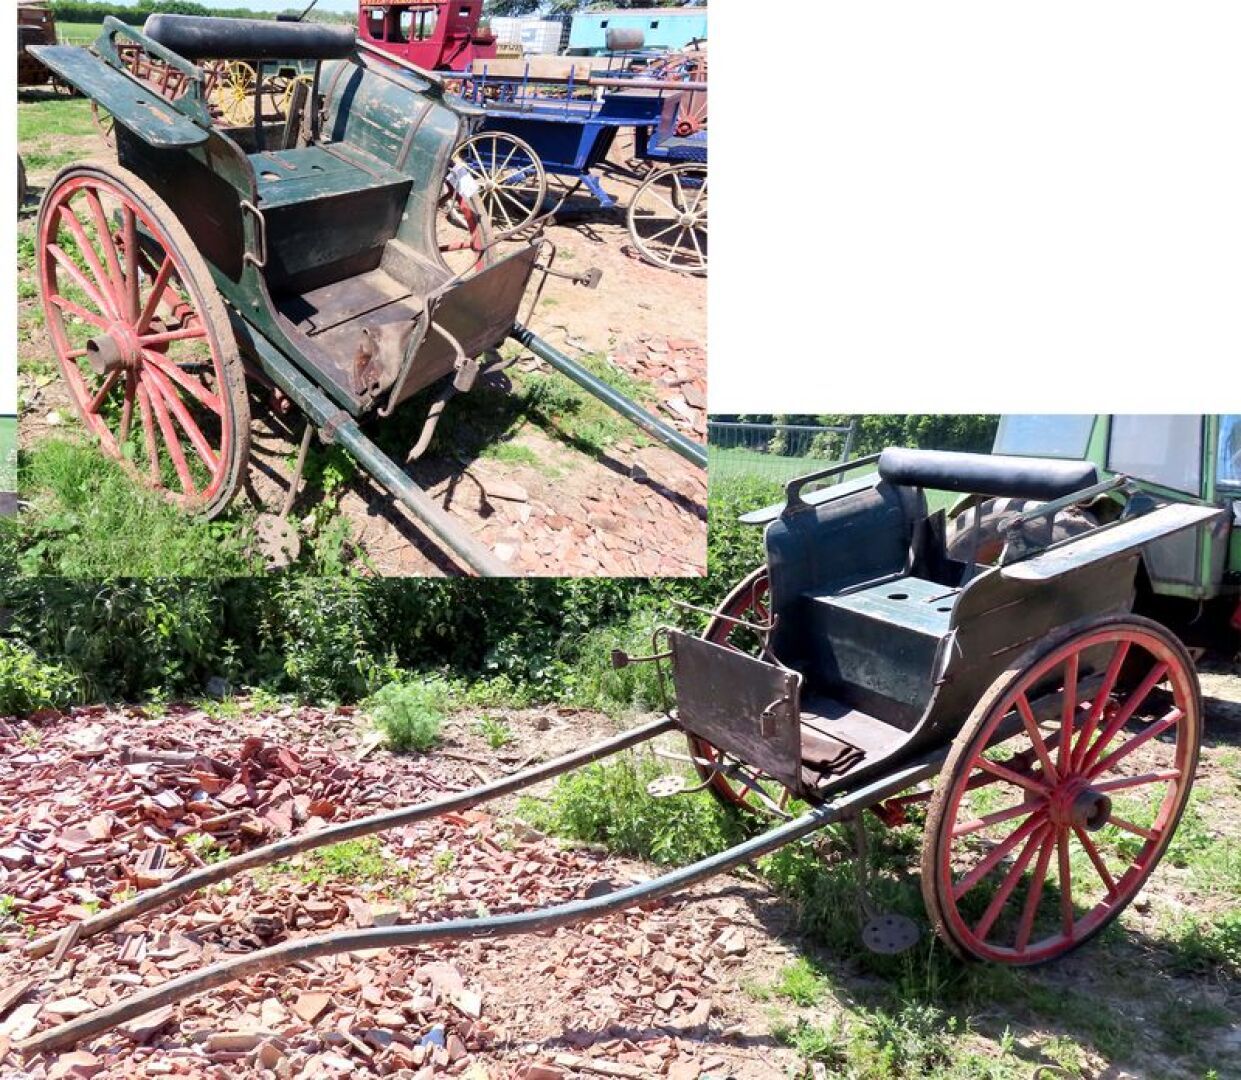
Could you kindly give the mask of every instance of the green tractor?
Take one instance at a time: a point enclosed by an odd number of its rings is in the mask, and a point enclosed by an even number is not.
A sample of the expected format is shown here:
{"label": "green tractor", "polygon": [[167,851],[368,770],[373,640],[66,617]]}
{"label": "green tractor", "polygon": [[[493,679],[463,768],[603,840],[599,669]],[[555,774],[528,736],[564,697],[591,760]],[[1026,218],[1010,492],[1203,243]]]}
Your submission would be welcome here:
{"label": "green tractor", "polygon": [[[1145,548],[1136,608],[1174,627],[1189,641],[1235,648],[1241,631],[1241,415],[1005,415],[1001,419],[993,448],[993,454],[1088,461],[1096,466],[1101,480],[1121,475],[1143,481],[1152,492],[1179,501],[1195,501],[1228,507],[1232,512],[1219,527],[1202,526],[1154,543]],[[976,562],[993,562],[1004,545],[1006,524],[1036,504],[1025,500],[970,496],[956,501],[949,510],[949,554],[971,551]],[[1059,540],[1115,519],[1123,510],[1121,501],[1110,491],[1060,512],[1052,523]]]}

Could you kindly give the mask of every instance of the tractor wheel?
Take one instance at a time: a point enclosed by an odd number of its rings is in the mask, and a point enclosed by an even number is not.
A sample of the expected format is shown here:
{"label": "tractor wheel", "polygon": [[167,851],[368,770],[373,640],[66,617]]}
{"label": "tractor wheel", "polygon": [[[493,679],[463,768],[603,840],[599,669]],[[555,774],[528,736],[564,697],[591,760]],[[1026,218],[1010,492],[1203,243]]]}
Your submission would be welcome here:
{"label": "tractor wheel", "polygon": [[511,235],[525,226],[538,215],[546,198],[548,188],[545,169],[536,151],[525,141],[515,136],[499,132],[480,132],[461,142],[451,158],[453,166],[467,170],[478,185],[478,194],[494,235],[499,239]]}
{"label": "tractor wheel", "polygon": [[707,272],[708,195],[706,165],[680,164],[655,172],[637,189],[627,211],[627,224],[632,242],[642,257],[652,264],[684,273],[703,275]]}
{"label": "tractor wheel", "polygon": [[[710,791],[725,807],[775,816],[783,816],[791,794],[783,785],[698,736],[687,734],[689,749],[695,768]],[[765,640],[761,635],[736,621],[760,625],[767,625],[771,618],[768,605],[769,579],[766,566],[761,566],[742,580],[723,601],[702,635],[705,640],[757,657],[770,659]]]}
{"label": "tractor wheel", "polygon": [[[1012,519],[1041,505],[1038,501],[1014,498],[992,498],[984,501],[976,508],[967,509],[949,522],[945,544],[945,553],[949,558],[965,562],[972,557],[974,562],[981,565],[992,565],[998,560],[1005,543],[1004,528]],[[1097,528],[1099,521],[1088,511],[1077,508],[1070,508],[1056,514],[1052,527],[1052,541],[1057,542]]]}
{"label": "tractor wheel", "polygon": [[41,204],[36,231],[40,286],[47,326],[69,393],[84,425],[105,451],[148,485],[188,511],[213,516],[224,509],[240,485],[249,454],[249,408],[243,369],[226,312],[203,259],[169,207],[139,178],[118,166],[76,165],[62,170],[53,180]]}
{"label": "tractor wheel", "polygon": [[[1198,678],[1186,649],[1167,629],[1149,620],[1127,615],[1102,618],[1068,630],[1053,646],[1034,649],[996,680],[980,701],[954,741],[929,808],[922,857],[922,889],[936,932],[962,957],[1016,965],[1036,964],[1060,957],[1097,935],[1134,898],[1165,852],[1188,799],[1198,760],[1202,714]],[[1052,707],[1036,713],[1039,699]]]}

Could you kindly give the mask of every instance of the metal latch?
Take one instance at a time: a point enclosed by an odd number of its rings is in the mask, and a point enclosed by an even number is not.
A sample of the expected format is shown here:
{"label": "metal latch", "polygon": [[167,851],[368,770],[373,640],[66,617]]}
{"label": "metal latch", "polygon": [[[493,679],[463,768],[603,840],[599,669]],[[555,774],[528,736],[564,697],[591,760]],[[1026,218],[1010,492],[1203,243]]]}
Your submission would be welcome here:
{"label": "metal latch", "polygon": [[776,724],[778,710],[790,701],[790,697],[786,694],[768,704],[760,715],[759,725],[760,735],[765,738],[773,738],[778,734]]}

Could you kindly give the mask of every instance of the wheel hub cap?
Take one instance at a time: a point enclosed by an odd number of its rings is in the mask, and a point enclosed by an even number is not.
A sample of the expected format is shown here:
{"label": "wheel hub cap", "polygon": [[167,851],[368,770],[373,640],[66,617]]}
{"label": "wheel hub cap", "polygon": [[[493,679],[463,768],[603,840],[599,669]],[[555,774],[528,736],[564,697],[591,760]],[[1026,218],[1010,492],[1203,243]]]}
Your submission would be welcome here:
{"label": "wheel hub cap", "polygon": [[88,361],[96,374],[104,376],[119,368],[137,369],[141,355],[141,344],[136,333],[127,323],[117,321],[111,324],[107,333],[88,340],[85,347]]}
{"label": "wheel hub cap", "polygon": [[1107,795],[1088,786],[1083,779],[1077,778],[1060,785],[1050,798],[1048,808],[1048,816],[1052,824],[1061,829],[1077,827],[1093,833],[1104,827],[1110,818],[1112,805],[1111,800]]}

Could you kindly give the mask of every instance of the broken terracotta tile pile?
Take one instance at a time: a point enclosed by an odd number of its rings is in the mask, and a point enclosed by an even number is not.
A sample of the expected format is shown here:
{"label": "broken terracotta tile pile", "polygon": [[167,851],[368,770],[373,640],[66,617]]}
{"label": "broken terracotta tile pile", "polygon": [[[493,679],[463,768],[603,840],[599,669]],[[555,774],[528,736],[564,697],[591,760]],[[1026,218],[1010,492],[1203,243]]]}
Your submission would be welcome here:
{"label": "broken terracotta tile pile", "polygon": [[[470,467],[483,492],[478,508],[465,501],[454,502],[454,512],[479,512],[481,521],[474,535],[518,572],[582,576],[701,575],[705,560],[706,473],[658,443],[641,446],[624,439],[609,451],[610,466],[602,471],[573,468],[554,480],[535,471],[481,459]],[[706,441],[705,349],[693,340],[641,334],[633,342],[620,346],[608,357],[614,365],[656,390],[660,418],[695,441]],[[543,450],[550,458],[564,452],[549,441]]]}
{"label": "broken terracotta tile pile", "polygon": [[731,898],[642,910],[535,936],[416,949],[348,953],[266,973],[150,1014],[66,1052],[23,1062],[10,1047],[32,1034],[218,960],[294,938],[362,927],[469,917],[564,902],[628,885],[636,871],[594,849],[566,849],[522,825],[475,810],[385,834],[365,850],[367,862],[336,864],[313,853],[210,887],[176,906],[70,946],[60,958],[29,960],[16,945],[26,937],[70,924],[138,890],[163,882],[203,859],[341,819],[424,799],[461,786],[435,759],[395,757],[374,749],[347,717],[306,708],[253,718],[219,719],[187,708],[156,716],[137,710],[84,709],[30,723],[0,720],[0,894],[12,897],[0,918],[0,1061],[31,1076],[433,1076],[558,1078],[732,1075],[724,1062],[733,1048],[718,1039],[720,988],[736,981],[748,947],[742,905]]}

